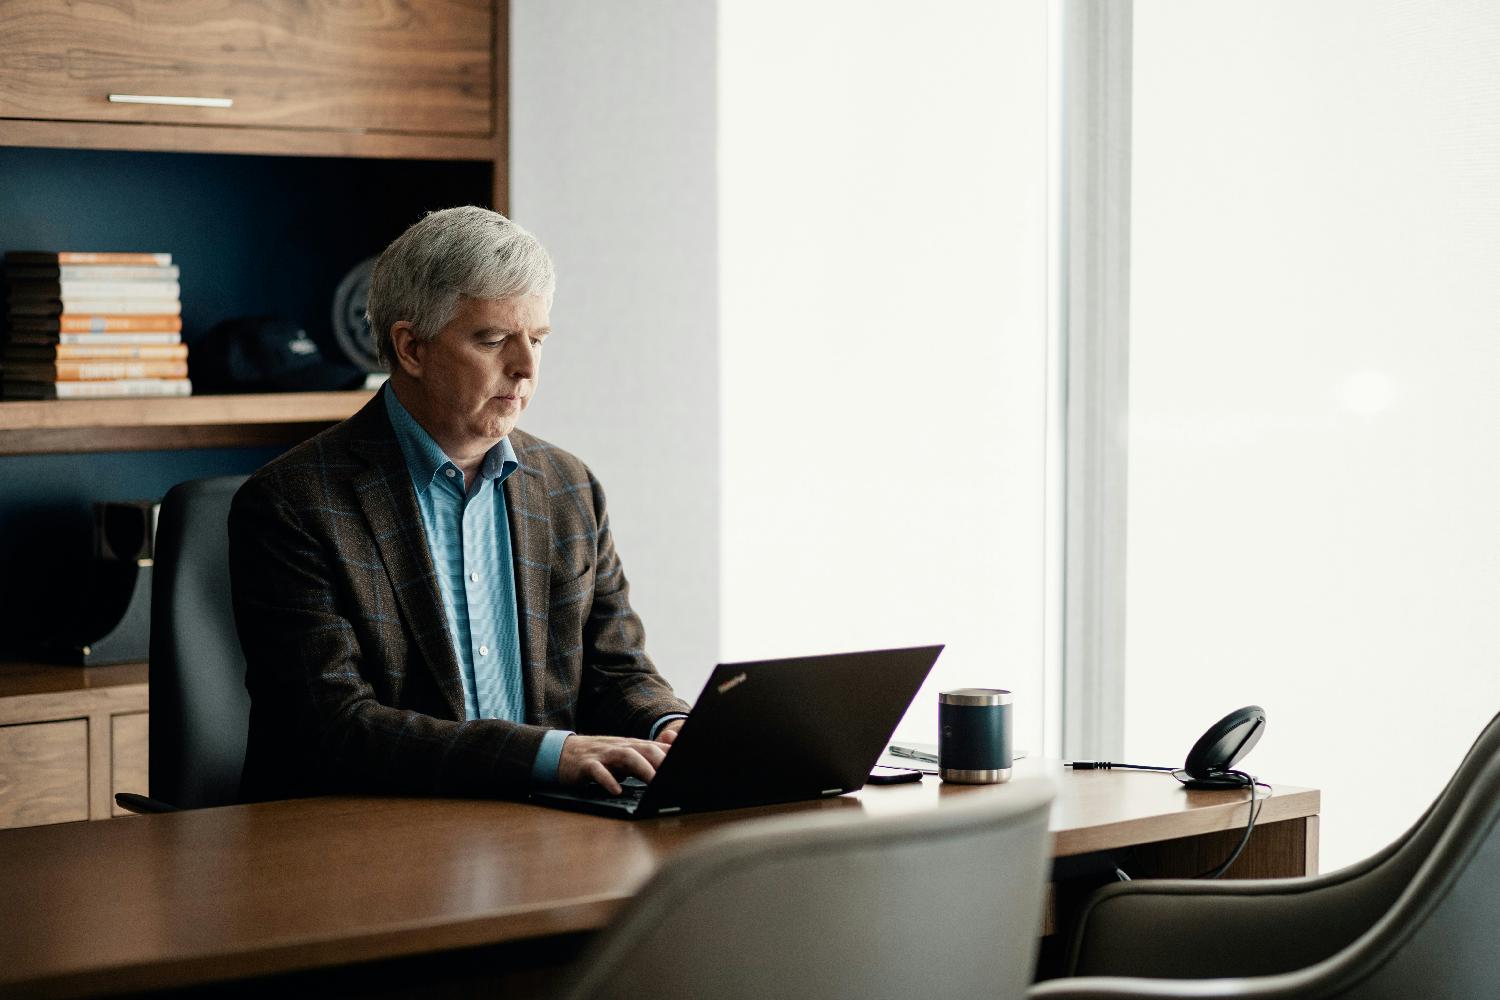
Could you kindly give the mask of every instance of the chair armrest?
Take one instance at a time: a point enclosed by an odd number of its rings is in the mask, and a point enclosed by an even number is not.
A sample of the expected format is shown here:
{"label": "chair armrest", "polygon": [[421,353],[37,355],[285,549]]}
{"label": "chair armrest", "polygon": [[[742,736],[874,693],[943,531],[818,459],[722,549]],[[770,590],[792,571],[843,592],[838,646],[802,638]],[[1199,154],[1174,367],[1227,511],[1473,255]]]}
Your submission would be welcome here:
{"label": "chair armrest", "polygon": [[1067,975],[1188,979],[1205,979],[1228,976],[1266,976],[1306,968],[1336,953],[1366,931],[1390,903],[1369,881],[1334,875],[1312,878],[1210,882],[1182,880],[1140,880],[1107,886],[1093,895],[1078,918],[1067,966]]}
{"label": "chair armrest", "polygon": [[1213,979],[1191,980],[1143,979],[1116,977],[1088,977],[1082,978],[1053,980],[1032,986],[1027,992],[1027,1000],[1222,1000],[1227,997],[1242,1000],[1264,996],[1262,992],[1255,990],[1249,981],[1242,979]]}
{"label": "chair armrest", "polygon": [[134,793],[122,793],[115,794],[114,800],[118,806],[134,814],[154,814],[180,811],[177,807],[167,803]]}

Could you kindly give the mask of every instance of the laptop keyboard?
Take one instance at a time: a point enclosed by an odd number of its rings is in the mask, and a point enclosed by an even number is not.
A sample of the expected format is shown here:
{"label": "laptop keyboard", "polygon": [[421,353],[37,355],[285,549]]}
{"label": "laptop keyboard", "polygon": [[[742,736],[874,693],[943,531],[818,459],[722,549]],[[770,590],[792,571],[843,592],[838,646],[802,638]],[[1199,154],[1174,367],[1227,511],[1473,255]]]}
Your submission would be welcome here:
{"label": "laptop keyboard", "polygon": [[573,790],[578,797],[600,802],[624,806],[633,806],[639,803],[647,788],[647,783],[635,777],[627,777],[621,780],[622,790],[621,795],[614,795],[597,783],[589,783],[578,787]]}

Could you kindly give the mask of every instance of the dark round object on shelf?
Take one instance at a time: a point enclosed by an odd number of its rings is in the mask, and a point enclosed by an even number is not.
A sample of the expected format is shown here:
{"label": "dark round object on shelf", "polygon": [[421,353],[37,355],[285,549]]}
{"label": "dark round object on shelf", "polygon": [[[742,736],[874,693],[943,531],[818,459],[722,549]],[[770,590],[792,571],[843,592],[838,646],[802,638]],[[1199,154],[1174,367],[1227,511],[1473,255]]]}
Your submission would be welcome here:
{"label": "dark round object on shelf", "polygon": [[188,356],[195,392],[221,393],[338,390],[357,388],[364,384],[365,372],[325,358],[317,345],[296,322],[272,317],[241,317],[220,322],[194,343]]}
{"label": "dark round object on shelf", "polygon": [[351,363],[369,373],[384,372],[371,326],[366,316],[370,281],[377,258],[371,257],[356,264],[341,281],[335,292],[332,310],[332,326],[339,345]]}

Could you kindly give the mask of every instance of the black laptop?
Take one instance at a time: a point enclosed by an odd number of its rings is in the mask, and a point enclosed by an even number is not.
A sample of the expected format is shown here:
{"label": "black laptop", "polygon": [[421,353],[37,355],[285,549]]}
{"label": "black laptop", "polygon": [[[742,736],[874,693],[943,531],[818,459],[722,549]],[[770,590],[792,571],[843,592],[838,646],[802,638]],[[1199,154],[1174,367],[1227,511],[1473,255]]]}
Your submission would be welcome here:
{"label": "black laptop", "polygon": [[597,785],[533,791],[530,798],[541,804],[625,818],[641,818],[805,800],[841,794],[861,788],[943,648],[942,645],[717,665],[652,782],[625,779],[623,794],[615,797]]}

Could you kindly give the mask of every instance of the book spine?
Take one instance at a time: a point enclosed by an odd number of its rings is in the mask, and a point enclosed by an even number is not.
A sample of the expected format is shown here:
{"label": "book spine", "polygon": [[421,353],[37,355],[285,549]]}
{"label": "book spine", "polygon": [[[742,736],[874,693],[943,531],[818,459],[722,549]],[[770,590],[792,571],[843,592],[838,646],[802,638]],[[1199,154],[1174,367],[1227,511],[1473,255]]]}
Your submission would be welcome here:
{"label": "book spine", "polygon": [[187,344],[123,344],[112,342],[102,345],[54,344],[12,344],[4,349],[3,357],[9,360],[37,362],[80,360],[124,361],[133,360],[180,361],[188,356]]}
{"label": "book spine", "polygon": [[181,310],[181,302],[174,299],[128,299],[124,298],[91,300],[81,300],[71,297],[64,300],[53,299],[43,300],[12,300],[9,307],[11,315],[16,317],[35,316],[123,314],[178,315]]}
{"label": "book spine", "polygon": [[56,335],[56,342],[62,345],[96,346],[117,345],[175,345],[181,342],[181,334],[174,331],[134,331],[123,333],[102,332],[80,333],[63,332]]}
{"label": "book spine", "polygon": [[5,277],[12,281],[43,281],[55,283],[61,281],[175,281],[181,276],[178,266],[138,265],[111,266],[107,265],[31,265],[10,263],[5,266]]}
{"label": "book spine", "polygon": [[177,313],[128,315],[62,313],[57,319],[59,330],[70,332],[96,332],[181,331],[181,320]]}
{"label": "book spine", "polygon": [[191,394],[191,382],[187,379],[127,379],[90,382],[58,382],[53,386],[56,398],[93,398],[115,396],[185,396]]}
{"label": "book spine", "polygon": [[167,300],[179,298],[181,289],[178,282],[161,280],[123,281],[65,280],[55,282],[23,280],[10,282],[9,289],[10,299],[58,299],[66,303],[71,300],[89,301],[113,298],[131,299],[150,298]]}
{"label": "book spine", "polygon": [[17,380],[68,382],[131,379],[186,378],[189,366],[183,361],[64,361],[50,362],[6,362],[0,370],[0,377]]}
{"label": "book spine", "polygon": [[64,265],[150,265],[167,266],[172,264],[171,253],[143,252],[75,252],[14,252],[6,254],[6,260],[18,263],[34,263]]}

